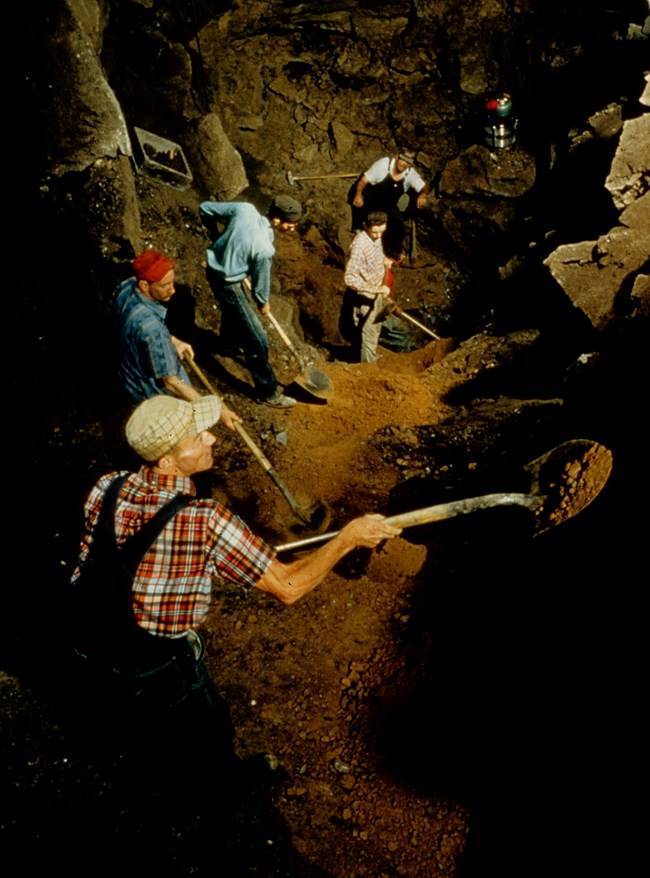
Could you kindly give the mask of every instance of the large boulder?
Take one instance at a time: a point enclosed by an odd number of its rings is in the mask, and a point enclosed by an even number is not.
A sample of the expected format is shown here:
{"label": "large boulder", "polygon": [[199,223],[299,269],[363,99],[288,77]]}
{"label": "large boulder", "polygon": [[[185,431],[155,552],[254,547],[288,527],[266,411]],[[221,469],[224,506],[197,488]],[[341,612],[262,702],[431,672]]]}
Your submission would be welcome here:
{"label": "large boulder", "polygon": [[606,188],[611,194],[617,209],[622,210],[650,189],[650,113],[646,113],[640,117],[628,120],[624,123],[618,148],[608,176],[605,183]]}
{"label": "large boulder", "polygon": [[646,313],[648,308],[648,287],[647,264],[650,248],[650,112],[624,122],[619,142],[605,185],[616,205],[621,211],[619,224],[597,239],[564,245],[553,251],[544,262],[574,305],[582,311],[596,328],[603,329],[615,318]]}
{"label": "large boulder", "polygon": [[203,196],[225,201],[232,200],[249,186],[249,182],[240,153],[234,147],[223,128],[220,118],[214,113],[209,113],[188,130],[185,140],[185,147],[192,164],[192,170],[198,187]]}
{"label": "large boulder", "polygon": [[633,297],[638,298],[644,287],[641,280],[637,283],[637,274],[647,262],[650,251],[650,191],[621,214],[621,224],[596,240],[564,245],[556,249],[544,262],[576,308],[582,310],[596,328],[600,330],[615,318],[630,313],[634,306],[631,297],[633,290],[637,290]]}
{"label": "large boulder", "polygon": [[502,241],[505,233],[511,228],[519,213],[518,199],[531,189],[535,181],[535,163],[533,157],[525,150],[518,146],[492,150],[477,144],[471,146],[447,163],[441,175],[438,190],[439,198],[430,202],[432,209],[448,234],[453,238],[459,248],[469,252],[475,251],[476,247],[485,247]]}
{"label": "large boulder", "polygon": [[441,176],[439,190],[441,197],[462,199],[471,198],[482,198],[487,200],[519,198],[530,190],[535,181],[535,165],[532,156],[519,147],[491,150],[481,145],[472,145],[447,164]]}
{"label": "large boulder", "polygon": [[132,153],[126,121],[114,92],[107,82],[98,56],[101,26],[100,6],[92,0],[57,0],[48,7],[46,27],[51,37],[44,42],[44,68],[47,72],[47,83],[43,83],[43,98],[46,103],[47,131],[46,137],[49,171],[58,175],[73,171],[83,171],[99,158]]}
{"label": "large boulder", "polygon": [[83,184],[79,197],[75,197],[76,208],[83,217],[87,228],[88,240],[98,264],[107,263],[118,265],[133,258],[142,247],[140,209],[130,161],[125,155],[114,158],[97,159],[82,176]]}

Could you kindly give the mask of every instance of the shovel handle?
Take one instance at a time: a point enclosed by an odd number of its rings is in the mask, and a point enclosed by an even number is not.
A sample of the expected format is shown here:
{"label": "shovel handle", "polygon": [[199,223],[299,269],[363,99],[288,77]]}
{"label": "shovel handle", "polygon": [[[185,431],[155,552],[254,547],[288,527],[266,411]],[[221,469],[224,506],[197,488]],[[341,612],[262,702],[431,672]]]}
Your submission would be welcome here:
{"label": "shovel handle", "polygon": [[434,332],[423,324],[405,312],[401,308],[396,305],[392,305],[392,312],[402,319],[407,320],[430,336],[437,340],[441,340],[439,335]]}
{"label": "shovel handle", "polygon": [[330,173],[332,174],[301,176],[295,176],[292,174],[288,174],[287,176],[290,183],[305,180],[336,179],[349,179],[356,178],[360,175],[357,173]]}
{"label": "shovel handle", "polygon": [[[283,342],[291,352],[296,359],[301,368],[306,368],[298,352],[285,331],[274,316],[270,310],[265,315]],[[248,278],[245,278],[243,282],[250,294],[251,291],[251,284]]]}
{"label": "shovel handle", "polygon": [[[246,430],[241,423],[234,421],[234,428],[258,462],[277,486],[284,496],[293,512],[305,523],[309,524],[309,518],[307,514],[293,496],[286,485],[265,455]],[[206,388],[211,394],[216,395],[215,391],[210,382],[200,368],[191,357],[186,356],[185,360]]]}
{"label": "shovel handle", "polygon": [[[235,429],[261,465],[268,471],[273,469],[272,465],[245,429],[242,424],[238,422],[234,422]],[[204,386],[212,395],[216,395],[216,392],[202,370],[196,363],[193,358],[186,356],[185,360]]]}
{"label": "shovel handle", "polygon": [[[440,504],[403,513],[385,518],[384,523],[403,528],[432,523],[494,506],[519,505],[532,510],[541,504],[543,498],[534,495],[513,493],[496,493]],[[274,547],[278,553],[288,551],[297,550],[310,547],[333,538],[341,532],[335,531]]]}
{"label": "shovel handle", "polygon": [[301,368],[305,368],[300,356],[285,331],[271,312],[269,311],[266,315],[269,321],[284,343],[289,349],[299,364]]}
{"label": "shovel handle", "polygon": [[241,423],[235,422],[235,429],[244,442],[257,460],[267,472],[273,471],[273,466],[246,430]]}
{"label": "shovel handle", "polygon": [[281,492],[287,501],[291,509],[305,524],[309,524],[309,517],[291,493],[288,487],[274,468],[269,460],[245,429],[240,423],[235,422],[235,428],[238,433],[254,456]]}
{"label": "shovel handle", "polygon": [[192,357],[186,354],[183,359],[190,367],[193,372],[194,372],[201,382],[211,395],[218,395],[208,379]]}
{"label": "shovel handle", "polygon": [[390,524],[397,527],[406,527],[432,523],[494,506],[519,505],[528,508],[533,508],[540,503],[540,498],[534,495],[517,493],[494,493],[433,506],[388,517],[385,521]]}

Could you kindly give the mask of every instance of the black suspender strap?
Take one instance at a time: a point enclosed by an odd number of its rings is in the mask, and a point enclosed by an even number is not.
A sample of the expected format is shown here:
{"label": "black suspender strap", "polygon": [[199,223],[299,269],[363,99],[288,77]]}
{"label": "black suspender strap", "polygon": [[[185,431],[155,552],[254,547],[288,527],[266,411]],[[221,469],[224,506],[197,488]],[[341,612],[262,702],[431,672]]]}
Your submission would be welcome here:
{"label": "black suspender strap", "polygon": [[112,481],[104,495],[97,525],[97,537],[102,550],[110,550],[116,553],[129,573],[134,576],[140,563],[164,527],[173,516],[194,498],[188,494],[178,494],[156,512],[148,522],[120,546],[118,546],[115,531],[115,511],[118,496],[127,476],[119,476]]}

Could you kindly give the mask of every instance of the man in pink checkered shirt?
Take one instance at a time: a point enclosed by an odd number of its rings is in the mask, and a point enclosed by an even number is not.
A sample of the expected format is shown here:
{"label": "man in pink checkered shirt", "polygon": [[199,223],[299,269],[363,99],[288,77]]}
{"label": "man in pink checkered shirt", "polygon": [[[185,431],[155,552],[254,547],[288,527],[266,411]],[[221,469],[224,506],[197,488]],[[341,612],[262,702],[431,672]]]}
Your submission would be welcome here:
{"label": "man in pink checkered shirt", "polygon": [[350,321],[355,329],[357,354],[359,362],[374,362],[378,359],[377,348],[381,329],[382,317],[391,289],[384,281],[387,267],[383,249],[382,238],[387,226],[387,215],[380,211],[375,211],[368,214],[363,227],[355,236],[352,242],[345,270],[344,279],[349,291],[344,301],[344,308],[351,310]]}

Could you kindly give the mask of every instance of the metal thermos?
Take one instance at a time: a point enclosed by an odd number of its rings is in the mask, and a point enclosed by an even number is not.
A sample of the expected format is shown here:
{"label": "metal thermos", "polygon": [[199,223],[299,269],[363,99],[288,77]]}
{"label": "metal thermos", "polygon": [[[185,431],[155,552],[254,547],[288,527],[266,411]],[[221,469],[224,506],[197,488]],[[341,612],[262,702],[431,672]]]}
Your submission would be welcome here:
{"label": "metal thermos", "polygon": [[512,111],[512,101],[509,93],[503,93],[496,97],[488,100],[485,108],[484,143],[491,148],[503,148],[513,145],[516,140],[517,120]]}

